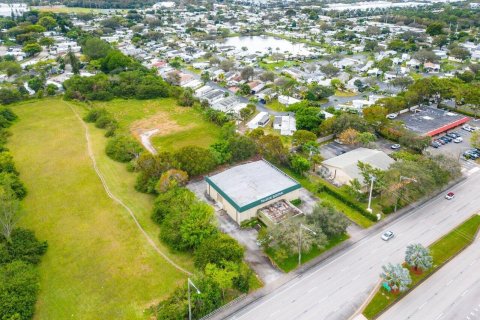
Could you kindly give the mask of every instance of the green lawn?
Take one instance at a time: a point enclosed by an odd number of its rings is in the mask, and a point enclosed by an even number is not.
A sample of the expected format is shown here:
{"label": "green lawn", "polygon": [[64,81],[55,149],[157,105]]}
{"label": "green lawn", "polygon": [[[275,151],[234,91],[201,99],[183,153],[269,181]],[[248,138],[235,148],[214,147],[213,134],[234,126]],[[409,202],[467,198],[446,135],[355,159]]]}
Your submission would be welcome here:
{"label": "green lawn", "polygon": [[357,95],[357,93],[352,92],[348,91],[344,91],[336,90],[334,96],[339,97],[353,97]]}
{"label": "green lawn", "polygon": [[[65,102],[57,99],[50,99],[21,104],[13,107],[20,119],[11,129],[12,135],[9,144],[22,179],[30,192],[23,203],[25,213],[20,225],[34,230],[39,238],[48,241],[49,248],[40,265],[41,285],[39,298],[36,308],[36,319],[146,319],[144,312],[146,308],[164,298],[185,280],[186,276],[168,264],[153,250],[125,210],[108,197],[93,169],[91,161],[88,157],[86,142],[82,125]],[[104,155],[104,131],[90,126],[92,144],[98,165],[113,193],[133,209],[142,225],[164,252],[169,252],[157,239],[158,229],[150,220],[149,215],[153,198],[134,192],[133,187],[135,175],[126,171],[125,166],[114,162]],[[186,256],[169,253],[170,257],[185,268],[193,269],[191,258]],[[84,111],[79,105],[76,110]]]}
{"label": "green lawn", "polygon": [[[346,234],[345,234],[338,237],[331,239],[325,247],[321,249],[317,247],[312,247],[312,249],[307,252],[302,252],[301,263],[303,264],[317,257],[323,253],[329,250],[338,245],[350,237]],[[279,268],[285,272],[289,272],[293,270],[298,267],[298,253],[291,255],[284,259],[277,259],[274,248],[269,248],[265,250],[266,253]]]}
{"label": "green lawn", "polygon": [[159,128],[159,134],[151,138],[153,145],[159,150],[165,150],[172,151],[188,145],[194,145],[204,147],[208,147],[218,139],[220,132],[220,127],[204,119],[200,111],[194,108],[181,107],[177,105],[175,99],[158,99],[154,100],[115,100],[107,102],[97,102],[95,105],[104,107],[112,113],[119,123],[121,131],[130,131],[135,134],[137,128],[150,129]]}
{"label": "green lawn", "polygon": [[[414,288],[421,280],[435,272],[440,268],[454,256],[463,249],[472,243],[475,235],[480,226],[480,215],[475,215],[470,218],[431,245],[429,247],[433,260],[433,268],[430,270],[419,275],[410,272],[412,279],[412,283],[411,287]],[[391,304],[406,295],[411,289],[401,295],[397,295],[387,292],[384,288],[380,288],[362,313],[369,319],[374,319],[377,315]]]}
{"label": "green lawn", "polygon": [[276,99],[275,99],[271,101],[269,101],[266,105],[266,107],[270,109],[275,111],[282,112],[286,111],[286,106],[282,104]]}
{"label": "green lawn", "polygon": [[[286,173],[298,181],[303,187],[311,192],[315,195],[322,201],[328,202],[333,205],[336,209],[340,211],[344,214],[352,221],[364,228],[368,228],[374,224],[374,222],[368,219],[356,210],[348,206],[343,202],[331,195],[326,192],[318,192],[317,184],[321,182],[324,183],[320,177],[310,176],[310,179],[304,176],[299,175],[288,168],[282,167],[281,169]],[[340,189],[338,192],[343,193]]]}

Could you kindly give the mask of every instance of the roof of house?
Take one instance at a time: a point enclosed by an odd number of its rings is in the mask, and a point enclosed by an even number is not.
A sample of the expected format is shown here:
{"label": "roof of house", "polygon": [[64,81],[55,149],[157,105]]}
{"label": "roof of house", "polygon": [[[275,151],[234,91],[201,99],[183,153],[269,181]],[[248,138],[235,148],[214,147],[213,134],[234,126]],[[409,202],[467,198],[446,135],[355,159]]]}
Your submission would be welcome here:
{"label": "roof of house", "polygon": [[236,166],[210,177],[205,178],[208,184],[216,190],[226,200],[235,208],[240,212],[242,212],[288,193],[301,187],[299,183],[265,160],[261,160]]}
{"label": "roof of house", "polygon": [[358,162],[360,161],[371,165],[372,167],[383,170],[387,170],[390,165],[396,161],[390,157],[385,153],[383,151],[365,148],[361,147],[345,153],[336,157],[323,161],[324,166],[336,168],[344,172],[352,179],[357,179],[361,182],[363,182],[363,177],[358,167]]}

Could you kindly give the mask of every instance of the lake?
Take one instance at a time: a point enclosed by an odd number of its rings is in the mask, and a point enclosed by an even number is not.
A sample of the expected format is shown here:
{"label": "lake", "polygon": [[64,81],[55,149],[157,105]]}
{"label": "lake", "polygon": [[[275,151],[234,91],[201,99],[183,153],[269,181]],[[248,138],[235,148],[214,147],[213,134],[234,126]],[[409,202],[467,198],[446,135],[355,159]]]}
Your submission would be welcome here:
{"label": "lake", "polygon": [[7,17],[11,16],[12,12],[17,16],[24,14],[22,13],[26,11],[27,11],[27,5],[23,3],[14,3],[8,4],[4,3],[0,3],[0,16]]}
{"label": "lake", "polygon": [[258,52],[264,54],[268,54],[271,47],[271,53],[286,53],[298,55],[307,55],[312,52],[309,47],[302,43],[294,43],[290,41],[283,39],[273,37],[269,36],[242,36],[238,37],[232,37],[225,39],[221,46],[231,46],[235,48],[235,51],[243,51],[241,47],[247,47],[247,52],[252,54]]}

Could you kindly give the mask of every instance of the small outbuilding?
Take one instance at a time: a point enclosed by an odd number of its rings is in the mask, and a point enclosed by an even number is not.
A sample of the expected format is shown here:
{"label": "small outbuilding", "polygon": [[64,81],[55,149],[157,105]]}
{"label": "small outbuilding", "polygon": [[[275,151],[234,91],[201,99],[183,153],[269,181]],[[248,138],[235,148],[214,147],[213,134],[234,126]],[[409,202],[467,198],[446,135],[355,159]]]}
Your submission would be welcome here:
{"label": "small outbuilding", "polygon": [[259,209],[267,207],[272,204],[281,200],[285,200],[290,201],[299,197],[300,184],[283,172],[265,160],[260,160],[236,166],[215,175],[205,178],[207,183],[207,194],[221,207],[226,211],[229,216],[239,224],[243,221],[256,217]]}

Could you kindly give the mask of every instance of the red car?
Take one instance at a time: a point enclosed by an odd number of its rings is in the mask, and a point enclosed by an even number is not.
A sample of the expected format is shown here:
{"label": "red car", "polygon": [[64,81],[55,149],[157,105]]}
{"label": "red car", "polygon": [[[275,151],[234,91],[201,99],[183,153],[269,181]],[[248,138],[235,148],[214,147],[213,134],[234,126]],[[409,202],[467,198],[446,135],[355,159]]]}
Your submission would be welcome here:
{"label": "red car", "polygon": [[448,200],[450,200],[454,198],[455,196],[456,195],[452,192],[450,192],[446,194],[445,198]]}

